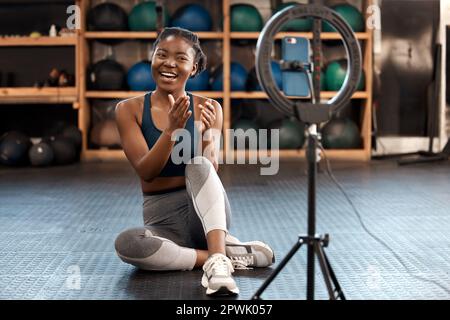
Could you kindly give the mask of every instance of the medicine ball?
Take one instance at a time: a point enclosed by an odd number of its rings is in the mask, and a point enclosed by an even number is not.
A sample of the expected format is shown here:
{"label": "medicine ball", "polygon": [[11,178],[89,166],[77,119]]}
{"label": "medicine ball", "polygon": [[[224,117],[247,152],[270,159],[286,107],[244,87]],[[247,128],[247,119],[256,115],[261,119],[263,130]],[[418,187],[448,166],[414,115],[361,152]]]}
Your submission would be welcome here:
{"label": "medicine ball", "polygon": [[102,3],[89,10],[87,19],[88,21],[88,26],[89,30],[96,31],[127,31],[128,20],[126,12],[122,8],[116,4],[112,3]]}
{"label": "medicine ball", "polygon": [[304,131],[305,127],[303,123],[294,118],[286,118],[279,121],[276,121],[270,125],[270,129],[279,129],[279,149],[298,149],[302,147],[304,143],[305,139]]}
{"label": "medicine ball", "polygon": [[202,6],[198,4],[189,4],[177,9],[173,16],[170,23],[171,27],[178,27],[186,29],[194,32],[205,31],[212,31],[212,19],[208,11]]}
{"label": "medicine ball", "polygon": [[262,30],[263,24],[263,20],[258,10],[255,6],[248,4],[235,4],[231,6],[230,13],[230,19],[231,31],[236,32],[258,32]]}
{"label": "medicine ball", "polygon": [[[312,18],[309,18],[305,19],[297,19],[291,20],[284,24],[281,29],[280,31],[292,31],[296,32],[307,31],[311,31],[312,29],[313,23],[313,19]],[[278,5],[275,11],[275,14],[288,6],[289,6],[293,4],[299,4],[296,2],[285,2],[287,3],[282,3]]]}
{"label": "medicine ball", "polygon": [[[101,3],[91,9],[88,13],[87,19],[88,25],[88,29],[92,31],[126,31],[128,27],[128,20],[126,12],[122,8],[116,4],[112,3]],[[96,41],[106,44],[111,45],[117,44],[123,41],[123,39],[96,39]]]}
{"label": "medicine ball", "polygon": [[[261,87],[257,78],[255,67],[253,67],[250,71],[248,75],[247,84],[246,86],[248,91],[262,91]],[[275,61],[271,61],[271,64],[272,74],[277,85],[280,90],[282,90],[282,77],[281,68],[279,63]]]}
{"label": "medicine ball", "polygon": [[[134,6],[128,17],[128,26],[131,31],[153,31],[157,30],[157,20],[156,3],[153,1],[144,1]],[[168,25],[170,17],[169,16],[167,10],[163,10],[164,12],[164,26]]]}
{"label": "medicine ball", "polygon": [[[246,91],[247,76],[248,76],[246,69],[239,63],[235,62],[231,62],[230,69],[230,78],[231,91]],[[213,73],[211,80],[211,87],[212,91],[223,91],[223,66],[218,67]]]}
{"label": "medicine ball", "polygon": [[206,69],[199,74],[192,78],[189,78],[186,84],[186,88],[184,88],[188,91],[208,91],[209,89],[209,83],[210,75],[209,71]]}
{"label": "medicine ball", "polygon": [[[325,86],[328,91],[338,91],[343,85],[347,71],[347,59],[342,59],[340,60],[334,61],[328,64],[325,71]],[[364,90],[365,84],[365,77],[364,70],[362,70],[360,79],[357,85],[357,90],[359,91]]]}
{"label": "medicine ball", "polygon": [[46,166],[50,165],[53,161],[54,157],[54,153],[53,150],[49,144],[44,142],[41,142],[36,144],[31,147],[28,154],[29,156],[30,162],[32,166]]}
{"label": "medicine ball", "polygon": [[22,132],[16,131],[10,131],[3,136],[0,143],[0,163],[7,165],[13,166],[26,165],[28,162],[28,151],[32,144],[28,136]]}
{"label": "medicine ball", "polygon": [[70,140],[74,145],[77,151],[77,153],[81,150],[82,140],[82,133],[80,129],[74,125],[69,125],[64,128],[61,133],[61,136]]}
{"label": "medicine ball", "polygon": [[65,165],[73,163],[77,160],[77,153],[76,148],[74,144],[70,139],[60,136],[53,136],[45,138],[42,142],[49,144],[53,151],[54,159],[53,163],[57,165]]}
{"label": "medicine ball", "polygon": [[[365,28],[364,18],[357,8],[349,4],[340,4],[330,7],[335,11],[347,22],[354,32],[364,32]],[[337,32],[334,27],[332,27],[328,22],[324,21],[322,23],[323,32]]]}
{"label": "medicine ball", "polygon": [[146,60],[134,64],[128,71],[127,76],[127,82],[130,90],[135,91],[150,91],[155,90],[156,86],[156,82],[154,80],[152,76],[151,67],[151,63]]}
{"label": "medicine ball", "polygon": [[90,80],[89,87],[95,90],[121,90],[124,88],[125,80],[125,71],[122,65],[115,61],[111,59],[105,59],[100,61],[99,61],[92,66],[90,70],[88,79]]}
{"label": "medicine ball", "polygon": [[120,135],[115,121],[110,119],[97,123],[91,130],[90,139],[93,144],[99,147],[119,148],[121,144]]}
{"label": "medicine ball", "polygon": [[327,123],[322,129],[322,143],[324,148],[329,149],[348,149],[359,148],[361,145],[361,141],[360,132],[357,125],[353,121],[349,119],[338,119],[334,118]]}

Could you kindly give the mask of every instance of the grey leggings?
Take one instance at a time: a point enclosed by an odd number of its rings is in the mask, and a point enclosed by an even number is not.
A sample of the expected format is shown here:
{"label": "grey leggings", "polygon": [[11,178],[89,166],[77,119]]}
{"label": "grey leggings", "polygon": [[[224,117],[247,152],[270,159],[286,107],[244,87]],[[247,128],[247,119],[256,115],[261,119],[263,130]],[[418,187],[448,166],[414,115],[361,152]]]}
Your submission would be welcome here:
{"label": "grey leggings", "polygon": [[[117,238],[115,244],[116,251],[123,261],[133,264],[133,259],[142,259],[156,253],[161,245],[161,241],[144,236],[146,230],[150,230],[152,235],[170,240],[183,247],[198,249],[207,249],[206,236],[206,231],[213,227],[207,225],[211,219],[203,219],[201,215],[226,215],[217,218],[226,220],[226,229],[228,230],[231,218],[231,211],[227,196],[211,162],[203,157],[196,157],[199,162],[186,164],[185,174],[187,187],[181,188],[160,194],[144,195],[143,210],[144,227],[132,228],[121,233]],[[224,202],[217,206],[217,200]],[[204,187],[209,188],[206,193]],[[217,210],[208,210],[215,207]],[[125,261],[127,257],[131,260]]]}

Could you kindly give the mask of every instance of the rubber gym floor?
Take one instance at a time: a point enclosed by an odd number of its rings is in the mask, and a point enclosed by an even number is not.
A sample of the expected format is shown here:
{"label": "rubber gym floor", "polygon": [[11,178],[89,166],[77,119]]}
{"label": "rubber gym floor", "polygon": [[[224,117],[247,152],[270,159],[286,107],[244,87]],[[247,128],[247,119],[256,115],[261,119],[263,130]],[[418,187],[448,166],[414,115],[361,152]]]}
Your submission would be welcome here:
{"label": "rubber gym floor", "polygon": [[[141,210],[142,198],[138,180],[128,163],[123,162],[79,164],[41,169],[0,167],[0,299],[209,299],[200,284],[201,271],[171,272],[155,272],[141,271],[120,261],[114,251],[114,239],[122,230],[142,224]],[[330,233],[331,241],[329,247],[325,249],[347,299],[450,299],[450,162],[399,167],[394,161],[374,161],[370,163],[332,163],[334,173],[355,205],[369,231],[390,247],[392,252],[365,232],[352,208],[342,193],[323,170],[318,174],[317,193],[317,233]],[[258,165],[223,165],[219,172],[230,201],[233,213],[231,233],[243,240],[259,239],[269,243],[274,248],[278,264],[295,243],[298,235],[306,232],[307,202],[307,182],[304,162],[281,162],[279,175],[260,177]],[[263,295],[263,299],[304,299],[306,283],[306,248],[301,248]],[[236,271],[235,278],[241,291],[237,299],[249,299],[274,268]],[[316,299],[327,299],[325,287],[317,266]]]}

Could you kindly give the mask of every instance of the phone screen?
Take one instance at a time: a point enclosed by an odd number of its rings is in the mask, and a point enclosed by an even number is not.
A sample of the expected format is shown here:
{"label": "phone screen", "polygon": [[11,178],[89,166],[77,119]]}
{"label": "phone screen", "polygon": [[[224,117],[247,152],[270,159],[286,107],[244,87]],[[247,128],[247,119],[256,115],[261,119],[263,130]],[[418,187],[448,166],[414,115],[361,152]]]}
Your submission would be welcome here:
{"label": "phone screen", "polygon": [[[309,52],[310,52],[309,46],[310,46],[308,39],[300,37],[284,37],[282,40],[282,59],[285,61],[291,61],[293,60],[305,62],[310,62]],[[301,71],[288,71],[282,70],[282,77],[283,91],[285,95],[290,96],[308,97],[310,94],[307,75]]]}

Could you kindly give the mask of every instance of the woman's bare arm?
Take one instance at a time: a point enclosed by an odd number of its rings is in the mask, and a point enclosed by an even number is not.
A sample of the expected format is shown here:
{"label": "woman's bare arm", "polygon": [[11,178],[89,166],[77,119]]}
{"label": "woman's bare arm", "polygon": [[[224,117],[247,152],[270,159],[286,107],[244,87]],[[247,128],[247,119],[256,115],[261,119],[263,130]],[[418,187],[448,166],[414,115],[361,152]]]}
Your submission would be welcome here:
{"label": "woman's bare arm", "polygon": [[[186,112],[188,107],[179,98],[171,109],[172,113],[168,120],[172,119],[172,123],[164,130],[153,147],[149,150],[146,142],[136,118],[130,110],[130,105],[131,101],[120,102],[116,107],[115,114],[123,149],[129,161],[139,176],[146,182],[150,182],[159,175],[170,157],[175,141],[170,140],[173,132],[180,123],[184,121],[184,125],[191,112]],[[173,121],[178,117],[177,122],[174,126]]]}
{"label": "woman's bare arm", "polygon": [[[213,112],[214,116],[210,117],[209,122],[213,124],[208,131],[207,129],[204,135],[204,139],[202,139],[202,145],[203,155],[211,161],[217,172],[219,167],[220,141],[222,133],[223,118],[222,107],[216,100],[211,100],[211,105],[214,109],[214,111],[210,110]],[[204,103],[204,109],[209,107],[207,103]]]}

